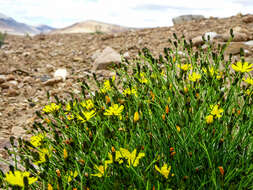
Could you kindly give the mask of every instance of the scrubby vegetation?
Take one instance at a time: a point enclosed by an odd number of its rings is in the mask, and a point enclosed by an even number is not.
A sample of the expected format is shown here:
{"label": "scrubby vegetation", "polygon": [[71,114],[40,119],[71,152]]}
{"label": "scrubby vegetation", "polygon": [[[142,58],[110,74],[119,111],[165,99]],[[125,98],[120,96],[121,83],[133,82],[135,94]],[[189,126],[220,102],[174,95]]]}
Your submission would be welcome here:
{"label": "scrubby vegetation", "polygon": [[1,47],[4,43],[5,37],[6,37],[6,33],[1,33],[0,31],[0,49]]}
{"label": "scrubby vegetation", "polygon": [[138,59],[131,65],[127,59],[118,67],[115,76],[101,83],[94,76],[98,89],[93,93],[85,81],[82,82],[82,93],[79,98],[74,98],[70,101],[60,100],[57,97],[36,114],[42,119],[41,123],[34,123],[32,131],[33,136],[28,140],[11,138],[12,148],[7,149],[15,164],[10,167],[10,172],[0,174],[1,188],[52,189],[218,189],[253,189],[253,135],[252,103],[253,93],[253,80],[252,75],[253,65],[245,62],[242,50],[240,61],[232,62],[231,56],[228,60],[224,60],[224,51],[227,45],[214,47],[207,40],[208,48],[207,52],[200,48],[194,52],[191,43],[174,35],[175,41],[171,43],[171,48],[165,48],[163,54],[157,59],[152,56],[148,49],[143,49]]}

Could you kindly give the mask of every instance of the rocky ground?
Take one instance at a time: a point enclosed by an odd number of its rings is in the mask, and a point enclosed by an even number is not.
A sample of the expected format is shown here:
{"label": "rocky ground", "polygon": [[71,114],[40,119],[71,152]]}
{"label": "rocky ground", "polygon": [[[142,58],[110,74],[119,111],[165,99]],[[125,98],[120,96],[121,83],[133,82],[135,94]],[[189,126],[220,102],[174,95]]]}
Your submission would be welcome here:
{"label": "rocky ground", "polygon": [[[139,50],[145,47],[149,48],[153,54],[157,56],[162,52],[164,47],[169,47],[168,38],[173,38],[173,32],[180,36],[184,35],[187,40],[192,39],[195,46],[202,45],[201,36],[207,33],[210,34],[214,42],[225,43],[229,37],[229,30],[233,27],[235,37],[226,53],[231,53],[235,56],[239,56],[241,46],[245,49],[246,61],[253,63],[253,15],[240,15],[224,19],[212,18],[206,19],[199,21],[192,21],[182,24],[178,24],[172,27],[153,28],[114,34],[68,34],[27,36],[23,37],[13,36],[7,36],[6,43],[0,50],[0,157],[6,158],[6,154],[2,151],[4,146],[8,146],[8,140],[11,135],[18,137],[22,136],[26,136],[25,128],[29,128],[36,119],[35,111],[40,109],[47,104],[47,90],[50,94],[65,98],[70,97],[69,92],[79,95],[80,91],[80,86],[77,80],[86,78],[94,71],[100,79],[113,75],[113,72],[106,70],[106,66],[112,61],[120,61],[120,54],[129,57],[137,56]],[[60,68],[66,69],[67,75],[65,80],[53,74]]]}

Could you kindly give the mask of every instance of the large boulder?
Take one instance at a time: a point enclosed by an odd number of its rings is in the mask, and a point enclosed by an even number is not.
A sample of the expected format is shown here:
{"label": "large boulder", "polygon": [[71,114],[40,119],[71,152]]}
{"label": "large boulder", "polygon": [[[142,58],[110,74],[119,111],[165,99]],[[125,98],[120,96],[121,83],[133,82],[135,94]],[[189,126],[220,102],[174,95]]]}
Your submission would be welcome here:
{"label": "large boulder", "polygon": [[172,19],[174,25],[179,24],[183,24],[183,23],[195,20],[197,20],[197,21],[205,19],[206,18],[202,15],[181,15],[183,16],[179,16]]}
{"label": "large boulder", "polygon": [[92,69],[93,71],[98,70],[105,70],[113,63],[117,63],[121,62],[121,55],[113,49],[110,47],[106,47],[101,53],[95,52],[96,56],[93,55],[92,57],[95,58],[94,63]]}

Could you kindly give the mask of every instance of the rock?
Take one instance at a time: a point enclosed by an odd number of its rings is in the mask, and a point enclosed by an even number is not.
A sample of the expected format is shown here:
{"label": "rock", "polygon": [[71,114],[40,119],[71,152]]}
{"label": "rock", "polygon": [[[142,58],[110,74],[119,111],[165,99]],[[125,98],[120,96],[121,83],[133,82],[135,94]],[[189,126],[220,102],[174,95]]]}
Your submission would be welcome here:
{"label": "rock", "polygon": [[54,78],[56,78],[61,77],[63,80],[64,82],[66,80],[67,74],[67,70],[64,68],[59,68],[61,69],[57,69],[54,73]]}
{"label": "rock", "polygon": [[46,67],[47,72],[50,72],[54,71],[54,66],[53,66],[49,64],[47,64]]}
{"label": "rock", "polygon": [[49,80],[50,78],[51,80],[51,77],[47,75],[42,75],[44,76],[40,76],[39,78],[41,82],[45,82]]}
{"label": "rock", "polygon": [[4,83],[6,80],[6,79],[5,75],[0,75],[0,84]]}
{"label": "rock", "polygon": [[15,80],[15,76],[11,74],[10,74],[6,76],[6,80],[8,81],[13,80]]}
{"label": "rock", "polygon": [[43,85],[48,86],[52,86],[58,83],[63,81],[63,78],[59,76],[48,80],[43,83]]}
{"label": "rock", "polygon": [[181,15],[183,16],[179,16],[172,19],[172,21],[174,25],[179,24],[183,24],[183,23],[195,20],[197,21],[205,19],[206,18],[202,15]]}
{"label": "rock", "polygon": [[[249,39],[248,35],[244,33],[234,32],[234,35],[233,42],[237,42],[246,41]],[[224,42],[226,42],[230,39],[231,35],[228,33],[224,33],[226,34],[222,34],[222,38]]]}
{"label": "rock", "polygon": [[242,48],[244,49],[248,47],[243,43],[239,42],[233,42],[231,43],[230,44],[225,51],[226,54],[228,54],[232,53],[230,54],[235,55],[240,54],[240,49]]}
{"label": "rock", "polygon": [[24,78],[23,81],[25,83],[31,83],[33,80],[33,78],[29,76],[28,76]]}
{"label": "rock", "polygon": [[97,70],[107,69],[107,67],[113,63],[117,63],[121,62],[121,58],[120,54],[115,51],[115,50],[110,47],[106,47],[95,60],[94,63],[92,70],[94,71]]}
{"label": "rock", "polygon": [[25,87],[24,94],[22,94],[26,97],[30,97],[34,96],[36,92],[36,88],[29,86],[26,88]]}
{"label": "rock", "polygon": [[214,41],[212,40],[215,39],[219,38],[219,35],[215,32],[206,32],[204,35],[204,37],[207,41],[208,39],[208,35],[210,37],[210,41]]}
{"label": "rock", "polygon": [[73,60],[73,62],[79,62],[80,63],[84,62],[84,59],[80,57],[75,57],[71,60]]}
{"label": "rock", "polygon": [[10,88],[9,90],[8,88],[7,96],[10,97],[14,97],[19,95],[20,94],[19,91],[16,90],[12,88]]}
{"label": "rock", "polygon": [[253,21],[253,15],[248,15],[244,17],[243,17],[242,21],[247,24],[250,23],[252,23]]}
{"label": "rock", "polygon": [[22,54],[25,58],[26,57],[30,56],[31,53],[29,52],[25,52]]}
{"label": "rock", "polygon": [[19,137],[25,134],[26,131],[24,131],[26,130],[19,126],[14,126],[11,131],[11,133],[17,137]]}
{"label": "rock", "polygon": [[192,39],[193,46],[194,45],[195,46],[199,46],[204,44],[204,41],[202,40],[202,36],[198,36]]}
{"label": "rock", "polygon": [[95,73],[99,76],[108,77],[110,77],[115,76],[115,72],[110,71],[106,70],[100,70]]}
{"label": "rock", "polygon": [[249,46],[253,46],[253,40],[249,40],[251,41],[244,42],[244,44]]}
{"label": "rock", "polygon": [[11,83],[7,82],[0,84],[0,87],[3,89],[8,89],[13,85]]}
{"label": "rock", "polygon": [[12,87],[16,89],[18,88],[18,82],[14,80],[12,80],[7,83]]}
{"label": "rock", "polygon": [[251,55],[251,52],[249,50],[245,49],[244,50],[244,55],[247,57]]}
{"label": "rock", "polygon": [[128,59],[129,58],[130,58],[129,52],[125,52],[123,55],[123,57]]}
{"label": "rock", "polygon": [[100,50],[97,50],[92,54],[91,59],[94,61],[100,56],[101,52]]}

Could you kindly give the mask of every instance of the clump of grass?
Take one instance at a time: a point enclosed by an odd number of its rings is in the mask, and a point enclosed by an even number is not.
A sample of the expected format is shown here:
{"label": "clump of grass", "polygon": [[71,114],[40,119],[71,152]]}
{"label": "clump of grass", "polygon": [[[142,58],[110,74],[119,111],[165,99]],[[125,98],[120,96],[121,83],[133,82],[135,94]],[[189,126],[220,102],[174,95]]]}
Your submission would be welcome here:
{"label": "clump of grass", "polygon": [[6,33],[4,33],[0,32],[0,49],[4,43],[4,41],[6,37]]}
{"label": "clump of grass", "polygon": [[[244,61],[243,54],[240,62],[232,63],[230,59],[224,61],[224,54],[225,46],[216,48],[209,44],[208,52],[201,49],[193,51],[192,44],[180,39],[175,35],[176,40],[172,44],[171,48],[164,48],[164,54],[157,59],[152,56],[148,49],[144,49],[133,65],[126,61],[118,67],[116,76],[101,83],[94,77],[99,89],[92,93],[86,82],[82,82],[82,93],[78,99],[73,98],[69,101],[60,100],[56,97],[54,102],[50,102],[37,115],[44,121],[33,125],[33,135],[30,140],[18,139],[16,145],[12,137],[11,142],[13,146],[7,150],[15,162],[8,173],[0,175],[2,183],[1,188],[58,189],[251,189],[253,184],[253,145],[252,129],[253,123],[252,115],[253,81],[251,71],[253,66]],[[89,98],[84,94],[90,94]]]}

